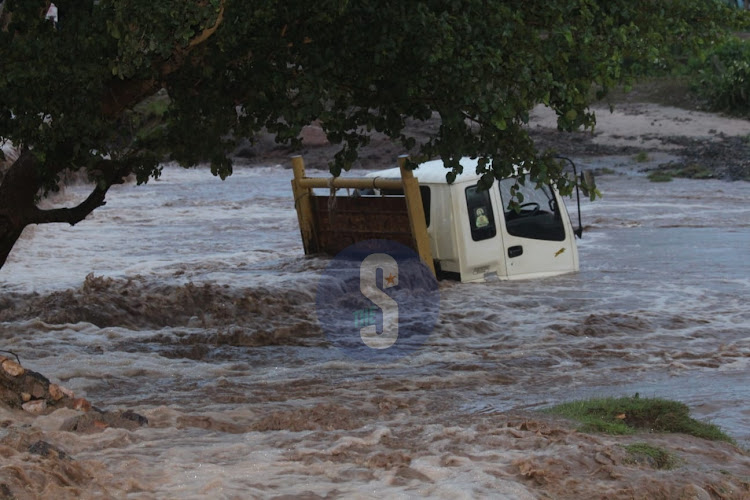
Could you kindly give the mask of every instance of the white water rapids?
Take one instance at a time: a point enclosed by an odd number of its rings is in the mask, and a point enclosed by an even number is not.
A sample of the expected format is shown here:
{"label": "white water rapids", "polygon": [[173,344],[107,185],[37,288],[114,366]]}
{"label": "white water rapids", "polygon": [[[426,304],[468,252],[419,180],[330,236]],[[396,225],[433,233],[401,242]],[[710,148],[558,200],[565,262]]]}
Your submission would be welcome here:
{"label": "white water rapids", "polygon": [[[635,172],[628,157],[596,160],[618,172],[597,179],[605,198],[583,205],[584,234],[579,243],[581,272],[543,280],[473,284],[440,282],[441,312],[435,332],[416,354],[383,366],[352,360],[330,347],[315,321],[315,292],[325,259],[304,257],[290,187],[291,171],[280,167],[240,168],[223,183],[205,171],[166,166],[162,179],[144,186],[121,185],[111,190],[108,203],[76,227],[44,226],[29,229],[0,273],[0,295],[13,318],[0,323],[1,348],[18,352],[25,367],[43,373],[103,408],[130,408],[148,417],[150,426],[131,432],[119,428],[84,436],[58,431],[65,409],[33,422],[98,479],[75,486],[83,496],[260,498],[281,497],[337,498],[482,497],[533,498],[532,489],[509,471],[535,450],[534,444],[513,448],[507,445],[502,412],[534,409],[574,398],[639,394],[677,399],[689,405],[694,416],[717,423],[743,446],[750,445],[750,202],[750,182],[677,180],[654,184]],[[68,204],[86,195],[85,187],[71,187],[64,193]]]}

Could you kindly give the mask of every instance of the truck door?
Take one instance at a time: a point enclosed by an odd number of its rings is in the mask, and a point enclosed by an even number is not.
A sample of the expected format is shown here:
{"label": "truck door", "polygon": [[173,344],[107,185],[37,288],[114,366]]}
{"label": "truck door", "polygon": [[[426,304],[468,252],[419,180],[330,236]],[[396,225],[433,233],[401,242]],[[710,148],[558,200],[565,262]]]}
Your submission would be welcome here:
{"label": "truck door", "polygon": [[498,255],[498,248],[502,248],[501,227],[502,210],[495,190],[480,191],[476,184],[463,183],[452,187],[456,192],[454,210],[458,218],[458,224],[457,229],[460,235],[458,241],[460,260],[460,281],[473,281],[484,280],[486,275],[495,274],[501,277],[505,276],[505,261],[502,255]]}
{"label": "truck door", "polygon": [[[521,183],[512,178],[499,181],[497,192],[501,200],[500,206],[503,214],[501,218],[502,236],[507,273],[509,278],[525,278],[556,275],[578,270],[578,257],[571,225],[564,206],[560,197],[548,186],[537,187],[527,176]],[[512,198],[511,192],[515,189],[520,206],[515,209],[508,206]]]}

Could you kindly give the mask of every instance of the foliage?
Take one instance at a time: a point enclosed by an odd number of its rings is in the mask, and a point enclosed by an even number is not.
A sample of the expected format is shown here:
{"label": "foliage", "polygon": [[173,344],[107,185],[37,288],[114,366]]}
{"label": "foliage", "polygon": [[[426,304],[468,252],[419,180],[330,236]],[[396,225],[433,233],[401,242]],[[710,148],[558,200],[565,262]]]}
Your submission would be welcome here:
{"label": "foliage", "polygon": [[[373,129],[412,147],[414,139],[403,134],[406,119],[424,120],[437,113],[441,119],[440,130],[420,150],[421,157],[441,157],[456,172],[461,156],[479,156],[484,185],[513,173],[513,165],[523,163],[537,182],[554,182],[566,193],[573,186],[551,155],[538,155],[526,129],[530,108],[541,102],[555,109],[562,131],[595,126],[595,116],[587,108],[591,87],[600,95],[643,72],[637,62],[665,56],[666,39],[697,49],[718,36],[735,13],[718,0],[613,0],[606,2],[579,0],[540,1],[428,0],[389,3],[372,0],[321,0],[317,2],[262,0],[57,0],[60,16],[59,30],[43,18],[47,0],[7,0],[0,31],[0,138],[33,150],[45,187],[51,188],[65,169],[86,168],[91,178],[102,186],[129,170],[142,182],[159,175],[158,161],[166,152],[186,167],[210,159],[214,175],[230,175],[233,138],[248,137],[265,127],[281,142],[296,143],[302,127],[317,119],[332,142],[342,146],[330,167],[334,175],[351,166]],[[170,96],[164,126],[144,133],[125,116],[138,102],[164,88]]]}
{"label": "foliage", "polygon": [[731,438],[720,430],[718,426],[696,420],[689,416],[689,408],[682,403],[658,398],[640,398],[637,393],[634,397],[610,398],[596,398],[565,403],[550,408],[545,411],[579,421],[582,425],[580,430],[587,431],[602,432],[610,434],[631,434],[639,430],[655,432],[666,432],[683,433],[706,439],[733,442]]}
{"label": "foliage", "polygon": [[693,89],[708,105],[711,109],[746,116],[750,114],[750,42],[737,38],[732,38],[717,46],[699,58],[692,61],[690,65]]}

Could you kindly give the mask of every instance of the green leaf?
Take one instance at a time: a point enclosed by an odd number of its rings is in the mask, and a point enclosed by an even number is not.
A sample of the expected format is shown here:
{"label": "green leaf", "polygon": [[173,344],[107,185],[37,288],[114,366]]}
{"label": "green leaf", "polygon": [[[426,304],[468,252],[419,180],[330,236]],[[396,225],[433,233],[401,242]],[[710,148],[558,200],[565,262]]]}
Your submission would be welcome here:
{"label": "green leaf", "polygon": [[566,30],[562,32],[564,36],[569,45],[573,45],[574,43],[573,36],[570,30]]}

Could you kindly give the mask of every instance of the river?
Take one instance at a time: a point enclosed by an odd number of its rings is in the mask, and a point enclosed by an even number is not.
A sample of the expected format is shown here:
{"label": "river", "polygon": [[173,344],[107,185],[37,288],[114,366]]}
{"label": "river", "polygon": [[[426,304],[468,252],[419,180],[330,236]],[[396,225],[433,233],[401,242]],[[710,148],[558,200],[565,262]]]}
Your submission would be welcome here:
{"label": "river", "polygon": [[[409,357],[375,364],[353,359],[329,345],[316,322],[314,293],[326,259],[304,257],[291,194],[291,171],[282,167],[239,168],[224,183],[204,171],[166,166],[162,178],[143,186],[123,185],[112,188],[107,205],[75,227],[43,226],[29,229],[0,273],[0,291],[7,309],[0,324],[1,348],[18,352],[25,367],[41,372],[105,409],[130,408],[148,417],[150,426],[131,432],[119,429],[81,436],[56,430],[67,410],[36,418],[33,424],[76,459],[86,472],[65,489],[84,496],[147,497],[469,498],[480,497],[534,498],[532,491],[509,472],[535,445],[505,450],[498,429],[513,412],[527,412],[558,402],[590,396],[633,395],[666,397],[688,403],[694,416],[717,423],[744,447],[750,446],[750,202],[750,183],[712,180],[651,183],[622,156],[581,162],[615,171],[597,180],[604,199],[583,203],[584,237],[579,241],[580,273],[533,281],[440,284],[440,315],[435,329],[423,347]],[[71,203],[87,194],[84,187],[68,187],[61,199]],[[4,409],[3,418],[19,418]]]}

